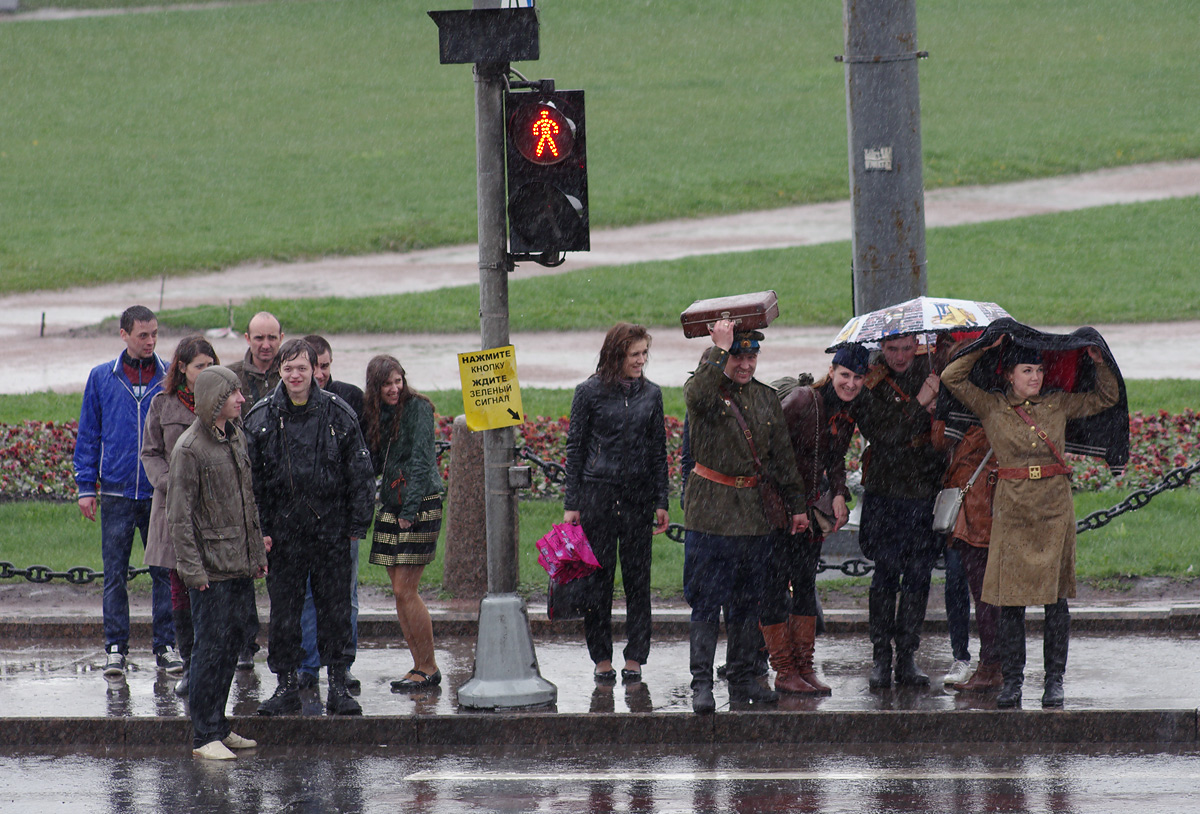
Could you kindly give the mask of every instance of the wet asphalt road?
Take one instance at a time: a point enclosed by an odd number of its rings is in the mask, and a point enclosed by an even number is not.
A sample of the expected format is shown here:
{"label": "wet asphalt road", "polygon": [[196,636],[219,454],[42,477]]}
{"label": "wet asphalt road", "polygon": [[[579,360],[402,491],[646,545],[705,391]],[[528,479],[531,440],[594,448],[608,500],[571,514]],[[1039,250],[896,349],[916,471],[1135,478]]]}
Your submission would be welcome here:
{"label": "wet asphalt road", "polygon": [[102,751],[0,756],[0,807],[6,814],[164,812],[442,812],[754,812],[1050,812],[1097,814],[1125,810],[1146,814],[1195,811],[1200,805],[1200,754],[1182,751],[1148,752],[1135,748],[1082,749],[889,747],[837,749],[761,746],[743,749],[607,749],[603,751],[517,748],[415,754],[394,748],[262,748],[231,763],[203,762],[155,751],[130,750],[114,755]]}

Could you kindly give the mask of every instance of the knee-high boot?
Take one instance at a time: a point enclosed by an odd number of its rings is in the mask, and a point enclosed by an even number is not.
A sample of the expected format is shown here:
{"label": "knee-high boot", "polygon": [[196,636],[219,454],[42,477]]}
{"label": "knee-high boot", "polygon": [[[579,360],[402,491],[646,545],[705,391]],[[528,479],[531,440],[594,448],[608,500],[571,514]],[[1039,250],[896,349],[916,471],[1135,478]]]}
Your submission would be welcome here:
{"label": "knee-high boot", "polygon": [[775,690],[780,693],[809,694],[818,693],[817,689],[799,675],[794,644],[789,634],[790,626],[788,622],[771,625],[761,625],[762,634],[770,654],[770,661],[776,671]]}
{"label": "knee-high boot", "polygon": [[715,702],[713,694],[713,665],[719,630],[719,623],[691,621],[689,630],[690,636],[690,671],[692,676],[693,706],[694,713],[706,714],[715,712]]}
{"label": "knee-high boot", "polygon": [[1070,632],[1070,615],[1066,599],[1060,599],[1057,603],[1045,606],[1044,637],[1043,643],[1045,678],[1042,706],[1046,708],[1055,708],[1064,706],[1064,693],[1063,680],[1066,667]]}
{"label": "knee-high boot", "polygon": [[871,589],[869,593],[869,635],[872,646],[873,667],[869,679],[869,685],[871,689],[887,688],[891,687],[892,655],[892,637],[896,614],[896,592],[877,589]]}
{"label": "knee-high boot", "polygon": [[1020,606],[1003,606],[1000,610],[998,634],[1003,680],[1003,684],[997,699],[998,709],[1019,708],[1021,704],[1023,677],[1026,659],[1025,632],[1025,608]]}
{"label": "knee-high boot", "polygon": [[778,693],[760,684],[755,674],[754,661],[760,646],[761,637],[756,615],[743,618],[735,619],[731,624],[727,624],[727,632],[731,642],[732,658],[727,670],[731,702],[774,703],[778,701]]}
{"label": "knee-high boot", "polygon": [[928,601],[928,590],[917,593],[904,591],[900,596],[895,636],[897,655],[895,670],[895,679],[898,686],[928,686],[930,682],[929,676],[922,671],[915,662],[915,654],[918,650]]}
{"label": "knee-high boot", "polygon": [[818,617],[789,615],[788,630],[795,661],[796,672],[800,678],[812,687],[816,694],[831,695],[831,688],[819,679],[814,670],[815,639],[817,634]]}

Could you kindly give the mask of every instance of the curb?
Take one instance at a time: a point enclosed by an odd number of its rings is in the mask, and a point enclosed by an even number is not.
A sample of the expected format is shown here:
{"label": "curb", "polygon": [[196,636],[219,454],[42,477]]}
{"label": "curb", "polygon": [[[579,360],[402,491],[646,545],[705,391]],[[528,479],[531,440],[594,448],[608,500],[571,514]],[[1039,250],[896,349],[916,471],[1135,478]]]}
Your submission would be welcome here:
{"label": "curb", "polygon": [[[800,744],[950,744],[979,743],[1050,744],[1144,743],[1161,745],[1198,743],[1200,710],[1084,711],[964,711],[954,715],[924,711],[812,712],[724,712],[705,717],[686,713],[615,713],[557,714],[550,712],[488,712],[446,716],[405,716],[330,718],[322,716],[232,717],[230,723],[237,732],[282,749],[297,744],[392,747],[447,747],[527,745],[544,746],[756,744],[766,742]],[[81,718],[1,719],[12,724],[0,727],[0,747],[73,747],[88,745],[121,748],[190,744],[191,722],[181,718]]]}

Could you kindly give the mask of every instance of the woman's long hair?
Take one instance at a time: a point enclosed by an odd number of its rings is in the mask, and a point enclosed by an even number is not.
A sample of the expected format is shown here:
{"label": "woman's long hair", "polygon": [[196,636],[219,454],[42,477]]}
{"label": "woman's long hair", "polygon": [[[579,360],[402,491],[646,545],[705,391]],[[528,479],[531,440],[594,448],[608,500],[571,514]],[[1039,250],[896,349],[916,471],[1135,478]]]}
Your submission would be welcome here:
{"label": "woman's long hair", "polygon": [[165,393],[174,394],[186,387],[187,382],[184,370],[197,356],[202,354],[211,357],[214,365],[220,364],[219,359],[212,345],[202,335],[196,334],[181,339],[177,346],[168,372],[165,378],[163,389]]}
{"label": "woman's long hair", "polygon": [[605,337],[596,370],[597,375],[607,384],[615,384],[621,377],[628,348],[637,341],[645,340],[649,347],[652,337],[643,325],[621,322],[610,328]]}
{"label": "woman's long hair", "polygon": [[[385,443],[395,438],[398,433],[400,420],[407,402],[415,398],[425,399],[428,403],[429,399],[411,387],[404,369],[397,359],[389,355],[377,355],[370,360],[367,367],[362,421],[368,446],[373,458],[377,456]],[[395,415],[389,428],[381,427],[382,388],[394,372],[399,372],[403,380]]]}

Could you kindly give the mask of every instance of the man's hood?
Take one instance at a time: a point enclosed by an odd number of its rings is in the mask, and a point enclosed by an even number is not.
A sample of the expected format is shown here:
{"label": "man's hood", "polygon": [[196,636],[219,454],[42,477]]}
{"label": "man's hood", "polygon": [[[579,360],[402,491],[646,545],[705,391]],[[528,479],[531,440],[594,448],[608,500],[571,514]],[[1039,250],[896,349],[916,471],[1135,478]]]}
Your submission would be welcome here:
{"label": "man's hood", "polygon": [[229,369],[221,366],[212,366],[202,371],[197,377],[195,387],[195,413],[197,417],[208,430],[214,431],[217,415],[232,391],[240,387],[239,377]]}

